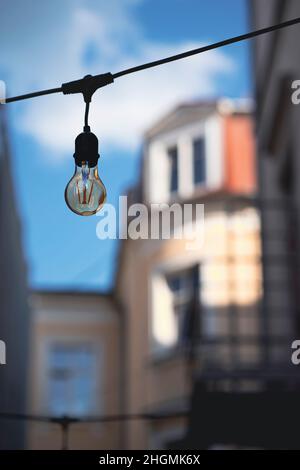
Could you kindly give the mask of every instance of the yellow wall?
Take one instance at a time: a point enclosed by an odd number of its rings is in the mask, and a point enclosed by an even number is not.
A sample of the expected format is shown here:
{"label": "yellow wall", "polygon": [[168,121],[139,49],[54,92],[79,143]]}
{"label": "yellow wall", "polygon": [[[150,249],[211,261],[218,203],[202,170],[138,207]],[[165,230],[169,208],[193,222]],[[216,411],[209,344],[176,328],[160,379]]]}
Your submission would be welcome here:
{"label": "yellow wall", "polygon": [[[95,352],[97,368],[96,381],[97,396],[95,408],[92,414],[103,415],[114,415],[120,413],[119,353],[119,318],[111,299],[105,296],[84,294],[79,295],[45,294],[36,293],[32,296],[33,316],[33,326],[31,338],[30,386],[29,393],[29,407],[31,414],[49,415],[47,404],[47,349],[53,341],[73,344],[77,342],[90,344]],[[120,447],[120,428],[118,424],[76,424],[71,429],[69,442],[71,449],[111,449]],[[57,425],[34,423],[29,426],[28,437],[28,449],[56,449],[61,447],[61,433]]]}
{"label": "yellow wall", "polygon": [[[257,303],[261,295],[260,243],[260,228],[259,217],[255,209],[243,204],[230,214],[226,214],[223,203],[219,205],[205,205],[205,221],[204,244],[196,250],[187,252],[185,240],[128,240],[123,243],[120,269],[118,278],[117,291],[126,316],[126,344],[127,412],[132,413],[161,410],[177,412],[190,395],[189,367],[182,355],[172,355],[168,358],[158,358],[151,350],[151,328],[153,316],[157,317],[158,327],[164,328],[164,318],[168,306],[163,289],[156,290],[156,301],[152,297],[152,288],[154,276],[165,269],[176,270],[199,263],[203,285],[201,291],[201,298],[206,305],[224,309],[234,304],[238,316],[240,308],[252,308],[257,316]],[[127,423],[127,446],[133,449],[150,447],[155,438],[155,434],[163,431],[184,428],[185,421],[164,421],[153,424],[142,422]],[[249,354],[256,354],[249,350],[241,351],[248,359]],[[260,326],[255,321],[255,334]],[[245,324],[246,333],[249,325]],[[198,366],[201,367],[201,357]]]}

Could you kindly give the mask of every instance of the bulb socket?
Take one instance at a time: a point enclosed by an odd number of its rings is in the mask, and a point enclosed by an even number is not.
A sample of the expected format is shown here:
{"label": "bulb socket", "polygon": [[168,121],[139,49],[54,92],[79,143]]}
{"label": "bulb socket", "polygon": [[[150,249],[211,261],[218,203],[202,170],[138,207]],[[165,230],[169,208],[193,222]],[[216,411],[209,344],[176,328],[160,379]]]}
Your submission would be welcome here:
{"label": "bulb socket", "polygon": [[98,148],[98,140],[96,136],[92,132],[86,131],[77,136],[75,140],[75,150],[74,157],[76,165],[80,167],[82,166],[82,162],[87,162],[89,167],[94,167],[97,165],[99,157]]}

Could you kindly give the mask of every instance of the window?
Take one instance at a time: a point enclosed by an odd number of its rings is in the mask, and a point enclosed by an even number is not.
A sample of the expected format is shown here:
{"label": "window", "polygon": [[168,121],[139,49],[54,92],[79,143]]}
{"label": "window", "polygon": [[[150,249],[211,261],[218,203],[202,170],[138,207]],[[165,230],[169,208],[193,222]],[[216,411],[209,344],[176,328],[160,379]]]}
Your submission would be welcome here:
{"label": "window", "polygon": [[172,295],[172,303],[177,322],[177,342],[179,346],[186,345],[191,338],[192,334],[198,331],[197,324],[199,320],[199,314],[198,310],[199,304],[199,266],[197,265],[192,268],[172,274],[167,276],[167,282]]}
{"label": "window", "polygon": [[173,147],[169,149],[168,150],[168,154],[170,165],[170,193],[176,193],[178,190],[178,151],[177,147]]}
{"label": "window", "polygon": [[64,415],[81,415],[88,414],[93,410],[95,395],[94,391],[95,369],[95,357],[91,348],[87,345],[83,344],[77,345],[55,345],[50,349],[49,356],[48,396],[48,404],[50,413],[57,416]]}
{"label": "window", "polygon": [[194,184],[196,185],[205,183],[206,179],[206,174],[205,176],[206,171],[205,152],[205,142],[203,138],[199,138],[193,141],[193,168]]}

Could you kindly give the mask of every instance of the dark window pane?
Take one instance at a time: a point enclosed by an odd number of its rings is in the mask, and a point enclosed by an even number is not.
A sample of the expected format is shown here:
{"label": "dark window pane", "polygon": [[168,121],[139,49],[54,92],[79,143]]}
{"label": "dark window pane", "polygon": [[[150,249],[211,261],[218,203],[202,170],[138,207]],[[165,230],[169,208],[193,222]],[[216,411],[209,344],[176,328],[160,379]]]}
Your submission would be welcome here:
{"label": "dark window pane", "polygon": [[181,283],[181,279],[180,276],[178,276],[174,275],[176,276],[171,276],[167,279],[168,281],[169,287],[172,292],[176,292],[180,290]]}
{"label": "dark window pane", "polygon": [[194,184],[200,184],[205,183],[205,174],[206,170],[205,159],[205,143],[203,138],[198,138],[200,139],[196,139],[193,143],[193,164]]}
{"label": "dark window pane", "polygon": [[170,192],[177,192],[178,190],[178,152],[177,147],[173,147],[168,150],[168,154],[170,161]]}
{"label": "dark window pane", "polygon": [[200,323],[195,321],[194,315],[198,315],[198,311],[195,310],[196,306],[195,301],[199,296],[199,265],[167,276],[167,280],[170,290],[172,293],[172,298],[174,313],[176,317],[178,329],[177,345],[183,345],[188,343],[191,337],[195,332],[197,328],[196,325]]}

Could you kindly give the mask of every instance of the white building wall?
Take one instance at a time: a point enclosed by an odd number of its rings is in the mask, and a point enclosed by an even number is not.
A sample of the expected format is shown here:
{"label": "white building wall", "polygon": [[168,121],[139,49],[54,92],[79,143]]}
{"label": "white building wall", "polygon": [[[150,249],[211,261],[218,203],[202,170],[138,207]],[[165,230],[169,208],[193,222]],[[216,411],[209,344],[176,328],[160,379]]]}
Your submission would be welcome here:
{"label": "white building wall", "polygon": [[222,118],[217,114],[213,114],[208,118],[162,134],[148,142],[148,150],[145,157],[144,174],[145,199],[147,203],[167,203],[174,199],[174,195],[171,196],[169,191],[170,183],[170,166],[168,156],[168,149],[174,146],[178,147],[178,180],[179,186],[178,195],[178,199],[185,199],[193,196],[196,189],[193,183],[193,141],[203,136],[205,140],[206,158],[206,182],[205,189],[212,190],[217,189],[221,187],[224,179],[223,150],[223,133]]}

